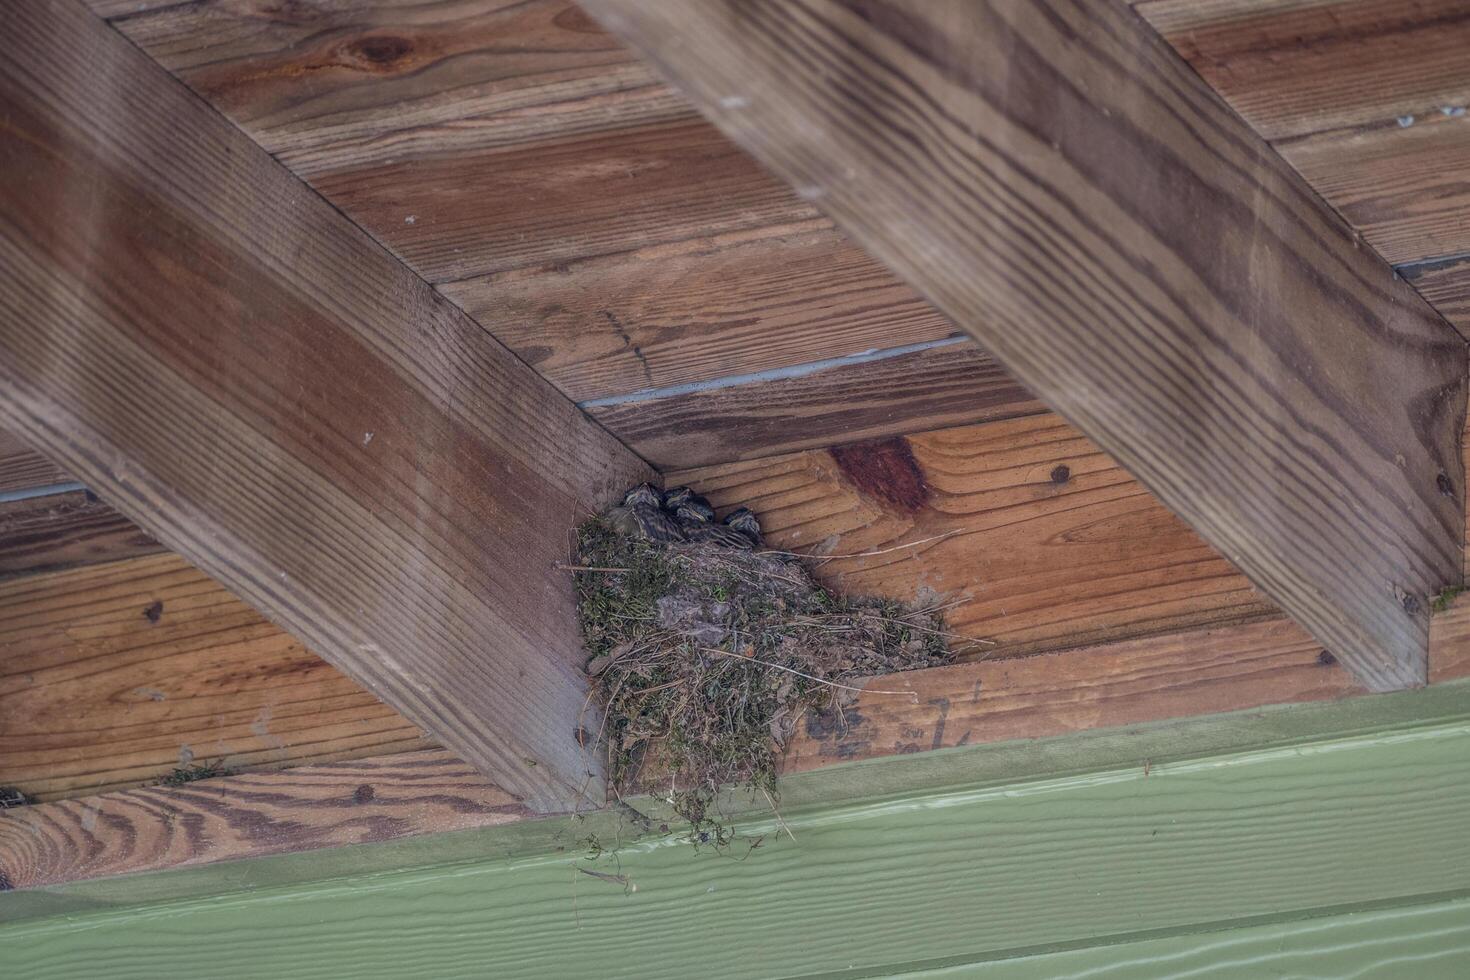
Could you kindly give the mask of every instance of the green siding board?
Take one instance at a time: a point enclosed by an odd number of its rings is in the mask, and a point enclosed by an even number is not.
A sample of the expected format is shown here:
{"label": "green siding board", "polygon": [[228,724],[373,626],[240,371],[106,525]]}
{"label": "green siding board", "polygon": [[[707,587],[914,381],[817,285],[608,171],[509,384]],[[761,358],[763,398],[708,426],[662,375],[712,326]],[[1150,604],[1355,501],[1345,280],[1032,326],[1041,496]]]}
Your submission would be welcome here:
{"label": "green siding board", "polygon": [[908,980],[1055,980],[1060,977],[1094,980],[1135,980],[1142,977],[1187,977],[1193,980],[1258,980],[1283,976],[1300,980],[1461,980],[1470,975],[1470,899],[1463,899],[1359,912],[1035,954],[894,974]]}
{"label": "green siding board", "polygon": [[[17,976],[45,978],[441,976],[743,977],[898,974],[916,963],[956,965],[1070,944],[1124,946],[1139,933],[1194,933],[1232,921],[1307,915],[1361,903],[1407,902],[1428,894],[1470,891],[1470,731],[1459,698],[1416,692],[1407,704],[1439,708],[1443,716],[1376,714],[1390,721],[1360,735],[1305,741],[1289,733],[1276,745],[1200,756],[1189,725],[1151,730],[1184,759],[1077,771],[798,806],[785,814],[794,843],[766,817],[749,817],[741,831],[764,835],[762,846],[742,858],[711,853],[657,835],[627,842],[594,862],[577,853],[572,835],[606,817],[541,830],[539,853],[479,838],[459,838],[454,860],[420,866],[358,870],[315,881],[257,879],[259,887],[113,907],[84,908],[0,925],[0,962]],[[629,887],[583,874],[579,867],[628,877]],[[1091,741],[1072,740],[1082,770]],[[1320,731],[1342,722],[1330,713],[1318,717]],[[1133,747],[1149,747],[1149,732],[1137,731]],[[1392,709],[1397,695],[1367,700]]]}

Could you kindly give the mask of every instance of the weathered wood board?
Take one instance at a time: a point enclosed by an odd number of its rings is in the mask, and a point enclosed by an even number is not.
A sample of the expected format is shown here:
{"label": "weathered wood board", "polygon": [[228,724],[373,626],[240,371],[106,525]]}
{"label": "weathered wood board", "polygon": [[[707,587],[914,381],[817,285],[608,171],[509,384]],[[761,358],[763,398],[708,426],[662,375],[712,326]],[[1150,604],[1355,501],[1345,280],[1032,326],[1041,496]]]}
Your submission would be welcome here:
{"label": "weathered wood board", "polygon": [[42,800],[85,795],[155,780],[188,763],[218,763],[228,768],[274,768],[391,752],[434,744],[415,726],[178,556],[165,554],[0,581],[0,783]]}
{"label": "weathered wood board", "polygon": [[567,529],[649,470],[552,387],[117,33],[77,4],[55,3],[17,9],[0,40],[0,98],[11,137],[0,143],[0,280],[0,419],[167,546],[188,558],[535,807],[570,806],[601,786],[574,733],[586,692],[569,584],[550,567],[565,554]]}
{"label": "weathered wood board", "polygon": [[0,494],[17,491],[30,491],[71,482],[71,478],[52,462],[34,450],[14,434],[0,428]]}
{"label": "weathered wood board", "polygon": [[1470,161],[1470,62],[1463,55],[1470,38],[1470,19],[1462,0],[1357,0],[1307,4],[1286,0],[1148,0],[1135,8],[1388,261],[1401,265],[1470,251],[1470,197],[1462,177]]}
{"label": "weathered wood board", "polygon": [[971,653],[987,657],[1011,656],[1273,614],[1276,608],[1228,563],[1075,428],[1050,414],[920,434],[870,444],[668,472],[669,485],[686,483],[707,494],[722,511],[744,504],[756,511],[771,546],[812,555],[843,555],[815,566],[818,577],[846,593],[887,595],[908,601],[935,597],[960,603],[946,613],[950,627],[964,636],[996,643]]}
{"label": "weathered wood board", "polygon": [[157,553],[163,549],[157,542],[111,507],[84,489],[0,503],[0,580],[25,575]]}
{"label": "weathered wood board", "polygon": [[977,339],[1027,387],[1094,438],[1376,690],[1424,683],[1428,613],[1419,597],[1462,579],[1463,524],[1460,437],[1465,407],[1465,344],[1380,258],[1360,248],[1347,225],[1127,5],[1048,3],[660,3],[590,0],[586,7],[675,81],[707,115]]}
{"label": "weathered wood board", "polygon": [[[969,406],[944,382],[931,405],[921,384],[898,394],[880,364],[848,364],[824,369],[821,385],[749,382],[748,375],[945,338],[954,326],[693,112],[686,102],[568,0],[460,0],[383,5],[369,0],[303,6],[183,4],[116,19],[114,25],[470,313],[494,335],[578,402],[737,376],[747,383],[715,400],[661,399],[600,418],[609,431],[644,455],[675,465],[765,455],[811,445],[932,428],[994,416],[984,389]],[[800,410],[784,423],[769,409],[753,421],[750,407],[799,398]],[[676,425],[702,452],[687,454],[671,443]]]}
{"label": "weathered wood board", "polygon": [[665,394],[658,398],[589,403],[585,410],[657,468],[665,470],[772,456],[792,451],[902,435],[929,429],[1039,415],[1055,416],[1003,371],[996,362],[967,339],[963,343],[947,344],[856,363],[848,362],[791,375]]}

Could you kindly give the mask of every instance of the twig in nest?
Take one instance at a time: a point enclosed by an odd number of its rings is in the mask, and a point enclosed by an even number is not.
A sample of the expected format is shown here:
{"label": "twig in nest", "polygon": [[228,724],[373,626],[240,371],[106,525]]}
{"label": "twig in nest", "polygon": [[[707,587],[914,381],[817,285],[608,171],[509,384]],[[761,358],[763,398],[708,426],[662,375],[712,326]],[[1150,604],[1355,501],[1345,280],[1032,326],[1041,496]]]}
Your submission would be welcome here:
{"label": "twig in nest", "polygon": [[794,834],[780,813],[774,799],[766,788],[762,785],[761,790],[766,797],[779,826],[785,831],[790,839],[794,842],[796,841]]}
{"label": "twig in nest", "polygon": [[966,533],[966,529],[953,529],[941,534],[880,549],[858,553],[829,555],[773,550],[763,550],[755,553],[759,554],[782,555],[826,561],[838,559],[847,559],[877,556],[906,548],[910,548],[948,538],[959,534]]}
{"label": "twig in nest", "polygon": [[559,570],[582,572],[625,573],[631,570],[627,568],[605,567],[578,565],[562,562],[556,562],[553,567]]}
{"label": "twig in nest", "polygon": [[914,703],[918,703],[918,693],[911,691],[902,692],[846,685],[825,679],[779,664],[754,657],[715,648],[701,647],[700,651],[724,657],[751,662],[790,673],[803,678],[829,687],[857,692],[905,696],[911,697]]}

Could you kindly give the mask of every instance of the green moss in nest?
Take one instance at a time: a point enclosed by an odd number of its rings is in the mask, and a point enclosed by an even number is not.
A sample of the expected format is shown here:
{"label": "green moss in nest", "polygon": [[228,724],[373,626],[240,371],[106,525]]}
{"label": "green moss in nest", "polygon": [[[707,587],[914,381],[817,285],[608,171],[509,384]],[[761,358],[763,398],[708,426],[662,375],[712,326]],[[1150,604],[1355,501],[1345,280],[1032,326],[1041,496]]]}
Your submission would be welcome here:
{"label": "green moss in nest", "polygon": [[724,830],[709,812],[719,790],[740,785],[768,794],[775,805],[777,759],[803,713],[851,698],[859,678],[949,663],[952,657],[940,607],[919,608],[884,599],[840,596],[818,586],[804,566],[779,553],[746,551],[705,544],[657,545],[621,534],[600,517],[580,526],[574,573],[581,627],[588,654],[587,668],[600,709],[595,726],[584,724],[607,755],[610,778],[619,792],[635,791],[648,770],[660,773],[649,790],[668,795],[676,811],[693,825],[696,840],[724,841]]}
{"label": "green moss in nest", "polygon": [[233,771],[223,766],[218,762],[195,763],[188,766],[175,768],[172,772],[159,779],[160,784],[167,786],[175,787],[202,780],[232,775]]}
{"label": "green moss in nest", "polygon": [[1447,586],[1431,599],[1431,613],[1435,614],[1447,611],[1457,597],[1465,591],[1465,587],[1457,586]]}

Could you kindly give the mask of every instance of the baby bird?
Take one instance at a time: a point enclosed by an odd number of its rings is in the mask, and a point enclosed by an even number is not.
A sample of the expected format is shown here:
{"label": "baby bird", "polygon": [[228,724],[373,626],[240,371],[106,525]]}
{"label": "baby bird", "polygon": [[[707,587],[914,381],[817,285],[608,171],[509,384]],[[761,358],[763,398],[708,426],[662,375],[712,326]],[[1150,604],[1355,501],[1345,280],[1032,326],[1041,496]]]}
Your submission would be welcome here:
{"label": "baby bird", "polygon": [[705,498],[692,493],[676,507],[675,518],[688,541],[714,544],[725,547],[747,550],[753,549],[754,543],[746,533],[724,524],[714,524],[714,511]]}
{"label": "baby bird", "polygon": [[727,526],[747,536],[752,547],[759,548],[762,544],[761,530],[759,522],[754,513],[747,508],[742,506],[731,512],[726,516],[723,523]]}
{"label": "baby bird", "polygon": [[622,505],[609,511],[607,517],[612,526],[621,533],[634,537],[640,537],[657,544],[668,544],[686,540],[677,520],[662,509],[662,495],[654,486],[645,483],[634,487],[626,493]]}
{"label": "baby bird", "polygon": [[676,513],[679,507],[696,496],[691,488],[687,486],[680,486],[665,491],[662,497],[663,507],[670,513]]}

